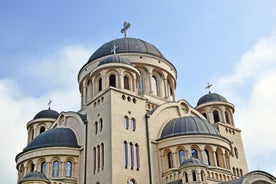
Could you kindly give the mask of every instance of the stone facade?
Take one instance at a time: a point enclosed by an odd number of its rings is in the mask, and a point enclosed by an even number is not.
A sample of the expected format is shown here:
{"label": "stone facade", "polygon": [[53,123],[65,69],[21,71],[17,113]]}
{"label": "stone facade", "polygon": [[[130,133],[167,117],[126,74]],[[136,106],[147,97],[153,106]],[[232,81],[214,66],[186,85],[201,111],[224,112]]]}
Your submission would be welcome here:
{"label": "stone facade", "polygon": [[[162,184],[171,183],[237,183],[241,182],[252,183],[256,182],[275,183],[275,178],[267,173],[259,172],[248,173],[247,165],[241,137],[241,130],[236,127],[233,119],[234,105],[229,102],[221,95],[214,93],[204,95],[196,107],[192,107],[186,100],[175,100],[175,93],[177,72],[172,63],[167,60],[155,46],[140,39],[128,38],[114,40],[105,44],[96,51],[81,69],[78,76],[79,88],[81,96],[81,109],[77,112],[63,112],[59,113],[50,109],[39,112],[32,120],[27,123],[28,136],[27,140],[28,144],[26,148],[16,156],[16,163],[19,184],[40,183],[65,184],[80,184],[127,183],[131,184],[158,183]],[[116,53],[110,50],[116,46]],[[44,175],[36,175],[37,171]]]}

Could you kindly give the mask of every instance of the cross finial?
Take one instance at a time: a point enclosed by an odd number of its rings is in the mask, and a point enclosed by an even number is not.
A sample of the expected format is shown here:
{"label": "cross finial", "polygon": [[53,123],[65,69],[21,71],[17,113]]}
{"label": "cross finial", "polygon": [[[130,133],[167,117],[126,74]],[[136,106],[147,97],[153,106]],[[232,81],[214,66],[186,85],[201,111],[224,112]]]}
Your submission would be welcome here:
{"label": "cross finial", "polygon": [[125,39],[127,36],[127,30],[130,26],[131,24],[125,21],[123,25],[124,26],[121,30],[121,33],[125,33],[124,34]]}
{"label": "cross finial", "polygon": [[52,101],[53,100],[49,99],[48,106],[49,106],[48,108],[50,111],[50,108]]}
{"label": "cross finial", "polygon": [[212,86],[212,84],[208,83],[206,87],[204,88],[207,89],[209,90],[209,93],[211,93],[210,89]]}
{"label": "cross finial", "polygon": [[112,50],[111,48],[111,53],[112,51],[115,56],[116,54],[116,49],[120,46],[118,46],[115,44],[114,43]]}

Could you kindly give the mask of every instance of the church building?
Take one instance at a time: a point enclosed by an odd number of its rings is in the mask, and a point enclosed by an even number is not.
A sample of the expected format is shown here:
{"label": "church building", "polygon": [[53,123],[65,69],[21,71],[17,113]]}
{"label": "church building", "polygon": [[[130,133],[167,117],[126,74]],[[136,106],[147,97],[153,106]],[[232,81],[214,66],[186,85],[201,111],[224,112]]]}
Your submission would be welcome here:
{"label": "church building", "polygon": [[80,70],[77,77],[80,95],[80,109],[76,112],[58,112],[52,109],[40,110],[26,125],[28,134],[26,147],[16,157],[16,167],[18,171],[18,184],[160,184],[276,184],[276,178],[270,174],[259,170],[249,172],[241,136],[241,131],[236,125],[236,121],[233,117],[236,108],[229,100],[219,94],[210,92],[199,98],[197,105],[193,107],[184,99],[177,100],[175,96],[177,77],[177,71],[174,65],[152,44],[140,39],[126,37],[126,30],[130,25],[126,23],[121,31],[125,33],[125,37],[109,41],[98,48]]}

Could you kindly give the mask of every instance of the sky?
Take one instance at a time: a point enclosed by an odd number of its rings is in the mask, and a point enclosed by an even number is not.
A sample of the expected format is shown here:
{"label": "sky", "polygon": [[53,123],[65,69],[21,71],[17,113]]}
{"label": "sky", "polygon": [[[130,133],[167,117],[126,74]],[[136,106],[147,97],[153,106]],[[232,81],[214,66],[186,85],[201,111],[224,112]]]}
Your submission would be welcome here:
{"label": "sky", "polygon": [[191,1],[185,0],[163,1],[154,1],[138,0],[126,1],[120,0],[114,1],[34,0],[17,1],[11,0],[0,0],[0,130],[2,151],[0,153],[1,162],[0,169],[0,175],[2,183],[17,183],[17,174],[15,156],[26,146],[27,138],[26,124],[40,111],[48,108],[49,98],[53,101],[51,108],[59,112],[64,111],[76,111],[80,109],[80,95],[78,88],[77,76],[80,69],[88,60],[95,50],[105,43],[114,39],[124,37],[120,32],[124,21],[130,22],[131,26],[128,32],[128,36],[144,40],[156,46],[170,62],[174,64],[178,71],[176,95],[177,100],[185,98],[194,108],[199,98],[208,92],[205,88],[209,82],[213,85],[211,91],[220,94],[235,105],[234,119],[236,127],[241,129],[248,165],[250,171],[260,169],[270,173],[276,176],[276,133],[276,122],[275,118],[276,108],[276,0],[205,0]]}

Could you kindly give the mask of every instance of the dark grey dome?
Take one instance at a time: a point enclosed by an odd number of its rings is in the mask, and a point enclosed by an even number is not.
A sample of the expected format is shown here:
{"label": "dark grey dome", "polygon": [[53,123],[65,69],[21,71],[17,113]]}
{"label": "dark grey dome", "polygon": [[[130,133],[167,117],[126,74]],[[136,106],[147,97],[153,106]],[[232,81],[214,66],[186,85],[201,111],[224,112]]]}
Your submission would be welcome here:
{"label": "dark grey dome", "polygon": [[192,116],[188,116],[186,117],[182,117],[170,120],[165,126],[162,131],[161,136],[161,138],[165,138],[175,136],[196,134],[200,134],[211,135],[220,136],[220,134],[216,128],[207,121],[203,119],[196,117]]}
{"label": "dark grey dome", "polygon": [[43,134],[38,135],[34,140],[31,141],[23,151],[27,151],[40,148],[49,147],[71,147],[75,148],[79,147],[78,144],[75,133],[70,129],[68,128],[54,128],[42,133]]}
{"label": "dark grey dome", "polygon": [[60,114],[56,111],[49,109],[45,110],[43,110],[36,114],[34,118],[33,119],[33,120],[42,118],[46,118],[57,119],[59,115]]}
{"label": "dark grey dome", "polygon": [[45,174],[42,173],[37,171],[32,171],[34,172],[31,172],[25,175],[21,181],[21,182],[26,181],[31,181],[29,180],[34,181],[34,180],[38,181],[37,180],[41,181],[45,181],[49,183],[49,181],[47,177],[46,178]]}
{"label": "dark grey dome", "polygon": [[225,97],[222,96],[216,93],[209,93],[203,96],[198,100],[197,105],[198,106],[205,103],[212,102],[228,102]]}
{"label": "dark grey dome", "polygon": [[184,159],[183,163],[180,165],[180,169],[181,168],[192,166],[201,166],[205,167],[206,165],[198,159],[196,158],[191,158],[187,159]]}
{"label": "dark grey dome", "polygon": [[109,56],[105,58],[101,61],[99,62],[98,66],[99,66],[110,63],[119,63],[126,64],[130,65],[131,64],[128,58],[122,56],[116,55],[112,54],[114,55]]}
{"label": "dark grey dome", "polygon": [[140,39],[132,38],[119,38],[106,43],[103,45],[93,53],[93,55],[89,58],[88,63],[93,61],[98,58],[109,55],[113,54],[111,50],[112,50],[115,44],[116,48],[117,46],[116,53],[141,53],[148,54],[159,57],[165,59],[161,52],[153,45]]}

